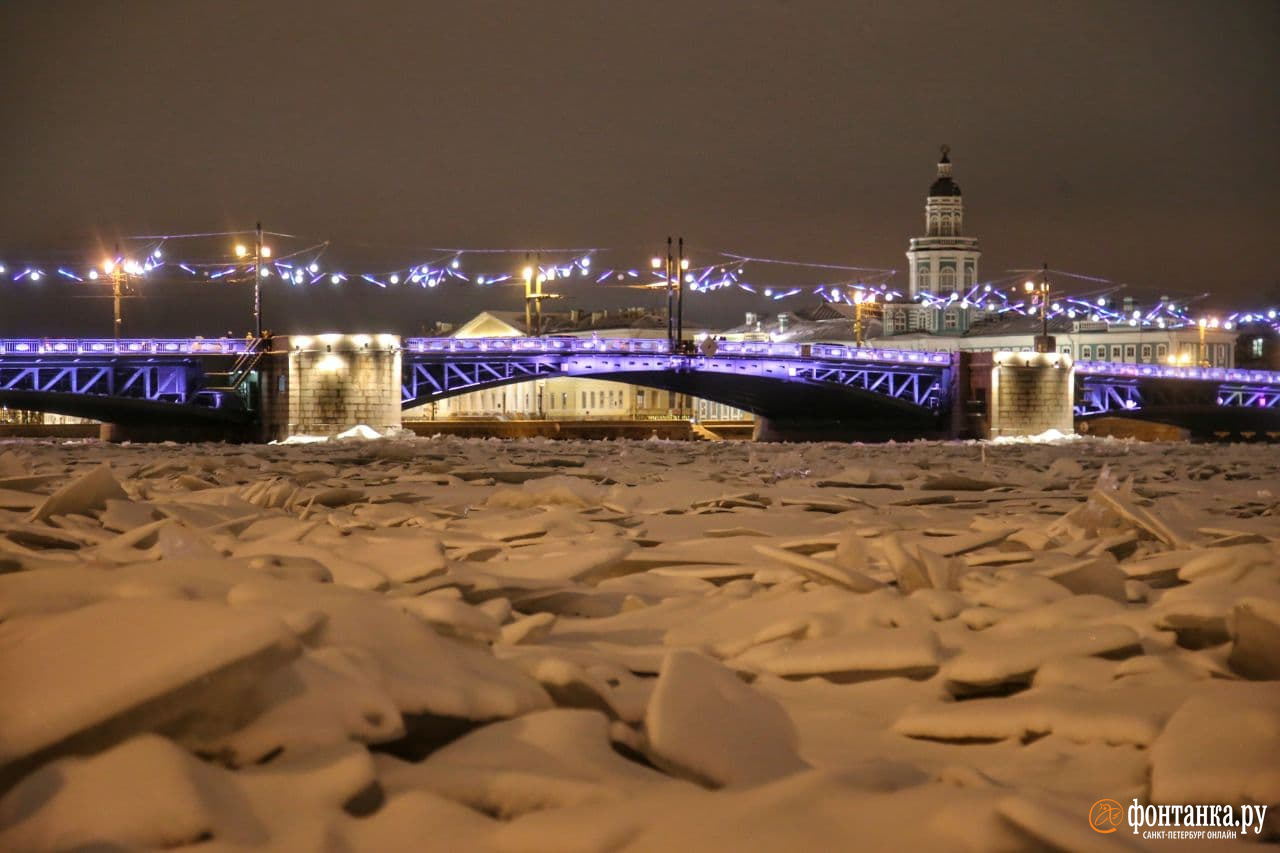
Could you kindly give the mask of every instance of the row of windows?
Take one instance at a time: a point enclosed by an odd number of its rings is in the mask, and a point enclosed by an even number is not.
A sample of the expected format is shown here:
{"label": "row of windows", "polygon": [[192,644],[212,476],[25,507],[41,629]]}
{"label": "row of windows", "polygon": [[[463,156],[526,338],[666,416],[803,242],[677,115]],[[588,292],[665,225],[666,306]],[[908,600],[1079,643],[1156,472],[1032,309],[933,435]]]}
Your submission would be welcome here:
{"label": "row of windows", "polygon": [[[444,411],[460,414],[498,414],[541,411],[561,413],[571,411],[573,402],[578,405],[578,410],[585,414],[626,411],[633,398],[636,411],[668,410],[675,411],[689,408],[695,399],[675,392],[638,388],[630,389],[623,387],[605,390],[581,390],[574,398],[567,392],[548,391],[539,400],[538,395],[523,390],[523,385],[469,393],[443,402]],[[719,408],[706,409],[708,417],[732,419],[743,416],[739,410],[714,404]]]}
{"label": "row of windows", "polygon": [[[1136,363],[1167,363],[1170,355],[1167,345],[1163,343],[1152,344],[1146,343],[1140,344],[1129,343],[1125,344],[1080,344],[1078,358],[1083,361],[1102,361]],[[1196,342],[1183,342],[1177,355],[1179,363],[1197,363],[1202,360],[1208,361],[1210,365],[1220,367],[1232,367],[1230,344],[1206,344],[1202,351]],[[1070,352],[1068,347],[1063,352]]]}
{"label": "row of windows", "polygon": [[960,234],[961,214],[941,213],[943,214],[930,214],[928,224],[928,235],[952,236]]}
{"label": "row of windows", "polygon": [[[936,292],[941,294],[955,292],[958,286],[966,284],[966,282],[960,280],[954,267],[947,266],[940,269],[938,273]],[[930,267],[922,265],[918,270],[918,290],[931,290],[930,281]],[[971,287],[976,284],[976,271],[972,265],[966,265],[965,277],[967,280],[967,286]]]}
{"label": "row of windows", "polygon": [[1100,361],[1144,363],[1163,362],[1167,357],[1167,345],[1163,343],[1157,344],[1141,344],[1140,348],[1135,344],[1098,344],[1094,345],[1082,344],[1079,348],[1078,359],[1085,361]]}

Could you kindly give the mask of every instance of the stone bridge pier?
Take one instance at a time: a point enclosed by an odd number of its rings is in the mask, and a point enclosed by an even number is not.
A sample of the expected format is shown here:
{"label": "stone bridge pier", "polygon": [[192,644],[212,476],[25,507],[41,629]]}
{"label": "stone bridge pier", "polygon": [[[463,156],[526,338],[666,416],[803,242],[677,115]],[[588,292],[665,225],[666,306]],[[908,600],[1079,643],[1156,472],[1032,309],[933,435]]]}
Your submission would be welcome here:
{"label": "stone bridge pier", "polygon": [[361,423],[383,433],[401,427],[401,339],[398,335],[325,333],[313,335],[292,335],[272,338],[271,349],[260,364],[260,440],[279,440],[294,434],[334,435]]}
{"label": "stone bridge pier", "polygon": [[963,437],[988,438],[1038,435],[1053,429],[1067,435],[1074,434],[1074,370],[1069,356],[1057,353],[1006,352],[964,353],[961,362],[960,391],[963,401],[964,425],[958,432]]}

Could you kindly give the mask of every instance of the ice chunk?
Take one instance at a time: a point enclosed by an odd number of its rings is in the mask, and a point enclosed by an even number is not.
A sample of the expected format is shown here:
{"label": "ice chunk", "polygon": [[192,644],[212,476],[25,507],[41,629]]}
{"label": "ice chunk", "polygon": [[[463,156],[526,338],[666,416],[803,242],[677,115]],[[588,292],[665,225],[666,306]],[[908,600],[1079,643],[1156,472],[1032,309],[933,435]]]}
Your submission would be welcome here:
{"label": "ice chunk", "polygon": [[392,793],[420,789],[453,799],[481,811],[507,819],[532,811],[608,801],[621,801],[654,786],[687,787],[653,770],[620,757],[610,746],[608,719],[597,711],[556,709],[534,713],[513,720],[486,725],[435,752],[423,762],[415,765],[380,756],[376,761],[383,784]]}
{"label": "ice chunk", "polygon": [[1231,669],[1247,678],[1280,680],[1280,596],[1273,598],[1254,596],[1242,599],[1234,607],[1227,619],[1227,628],[1232,640],[1229,662]]}
{"label": "ice chunk", "polygon": [[783,549],[765,545],[755,545],[754,549],[761,554],[774,559],[809,578],[824,583],[831,583],[854,592],[869,592],[882,588],[883,584],[853,569],[841,567]]}
{"label": "ice chunk", "polygon": [[92,510],[105,507],[108,500],[115,499],[124,500],[128,497],[116,479],[109,464],[104,463],[89,472],[71,481],[53,493],[29,514],[28,521],[47,521],[52,515],[73,514],[87,514]]}
{"label": "ice chunk", "polygon": [[1214,803],[1254,803],[1280,807],[1280,692],[1275,683],[1214,683],[1179,707],[1151,749],[1151,800],[1161,804]]}
{"label": "ice chunk", "polygon": [[798,737],[792,720],[777,701],[743,683],[731,670],[698,653],[681,650],[668,653],[648,706],[645,725],[653,760],[662,767],[708,786],[749,786],[762,784],[800,771],[808,767],[797,755]]}
{"label": "ice chunk", "polygon": [[1121,655],[1139,651],[1139,635],[1130,627],[1119,625],[1099,625],[1080,628],[1065,627],[1020,633],[1006,632],[995,635],[983,635],[970,642],[958,655],[943,666],[941,673],[953,693],[964,694],[1027,684],[1040,665],[1054,658],[1077,655]]}
{"label": "ice chunk", "polygon": [[932,631],[915,629],[873,629],[834,636],[780,641],[757,646],[726,662],[731,667],[792,678],[821,677],[839,684],[886,677],[926,678],[937,671],[940,658],[938,639]]}
{"label": "ice chunk", "polygon": [[138,732],[161,729],[185,718],[204,718],[202,727],[237,725],[254,710],[238,702],[256,680],[296,656],[299,650],[290,630],[276,618],[263,613],[237,612],[209,603],[162,599],[105,601],[44,618],[17,619],[0,625],[0,660],[4,660],[4,683],[21,687],[0,692],[0,782],[49,757],[98,750]]}

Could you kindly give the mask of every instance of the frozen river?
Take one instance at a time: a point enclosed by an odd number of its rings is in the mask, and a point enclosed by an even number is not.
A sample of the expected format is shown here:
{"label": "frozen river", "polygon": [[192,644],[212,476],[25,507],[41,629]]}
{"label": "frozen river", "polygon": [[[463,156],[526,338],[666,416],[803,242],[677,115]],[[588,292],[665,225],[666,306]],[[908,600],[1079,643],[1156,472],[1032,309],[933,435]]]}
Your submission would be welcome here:
{"label": "frozen river", "polygon": [[[32,442],[0,444],[0,850],[43,850],[95,845],[233,850],[825,850],[1221,849],[1212,832],[1280,838],[1280,445],[1145,444],[1089,439],[1033,444],[781,445],[411,439],[276,446],[115,446]],[[1196,823],[1224,804],[1234,827]],[[1203,832],[1198,843],[1152,833]]]}

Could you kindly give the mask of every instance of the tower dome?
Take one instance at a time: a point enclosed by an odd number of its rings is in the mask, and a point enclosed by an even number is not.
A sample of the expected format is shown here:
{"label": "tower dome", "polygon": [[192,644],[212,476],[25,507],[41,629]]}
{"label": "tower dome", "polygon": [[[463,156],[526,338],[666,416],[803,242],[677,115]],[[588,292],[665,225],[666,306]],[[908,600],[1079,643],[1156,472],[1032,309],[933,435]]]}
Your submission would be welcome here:
{"label": "tower dome", "polygon": [[961,195],[960,187],[952,180],[952,170],[949,155],[950,147],[944,144],[941,148],[941,157],[937,165],[937,176],[930,188],[929,197],[944,197],[953,196],[957,197]]}
{"label": "tower dome", "polygon": [[[925,207],[926,229],[924,236],[911,238],[907,255],[909,263],[909,296],[913,301],[926,296],[936,299],[955,298],[963,304],[965,296],[976,286],[978,262],[981,254],[977,238],[966,236],[963,227],[963,201],[960,188],[953,179],[949,145],[942,145],[935,179],[930,188]],[[956,329],[964,324],[957,322]],[[945,323],[941,328],[949,328]]]}

